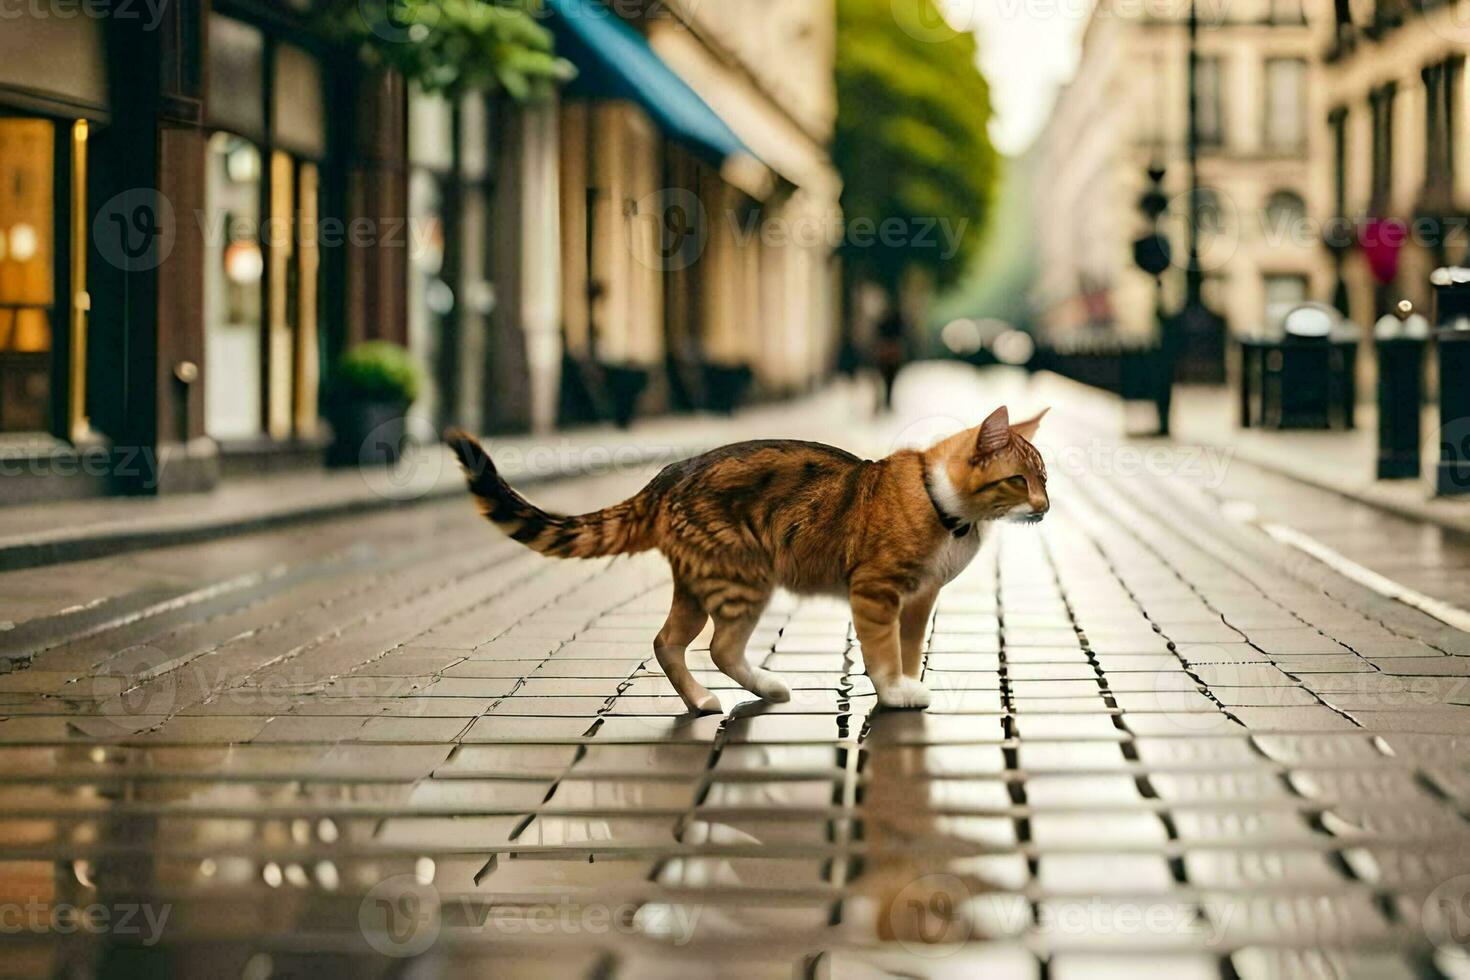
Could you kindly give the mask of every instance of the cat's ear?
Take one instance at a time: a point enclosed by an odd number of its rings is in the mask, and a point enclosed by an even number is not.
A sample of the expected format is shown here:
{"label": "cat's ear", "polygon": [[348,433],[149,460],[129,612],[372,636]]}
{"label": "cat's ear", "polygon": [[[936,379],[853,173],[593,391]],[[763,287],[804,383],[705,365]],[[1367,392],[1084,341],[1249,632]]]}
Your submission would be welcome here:
{"label": "cat's ear", "polygon": [[1049,411],[1049,407],[1043,409],[1031,418],[1011,425],[1011,431],[1029,441],[1033,439],[1042,420]]}
{"label": "cat's ear", "polygon": [[976,442],[976,453],[981,456],[991,454],[1005,448],[1009,443],[1011,436],[1008,412],[1006,406],[1001,406],[989,415],[979,427]]}

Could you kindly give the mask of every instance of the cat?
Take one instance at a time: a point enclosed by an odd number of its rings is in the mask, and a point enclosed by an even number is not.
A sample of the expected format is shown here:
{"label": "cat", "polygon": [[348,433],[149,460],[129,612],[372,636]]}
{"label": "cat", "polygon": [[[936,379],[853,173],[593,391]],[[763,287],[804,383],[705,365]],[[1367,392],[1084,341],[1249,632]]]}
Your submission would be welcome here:
{"label": "cat", "polygon": [[482,514],[516,540],[547,556],[584,558],[660,550],[671,566],[674,583],[671,611],[654,641],[655,657],[690,712],[720,712],[720,701],[688,671],[685,651],[712,616],[715,624],[710,653],[715,665],[742,687],[771,702],[789,701],[790,689],[776,674],[747,662],[745,646],[776,586],[798,594],[836,594],[849,600],[864,663],[881,705],[892,708],[928,708],[931,694],[920,679],[924,634],[940,589],[963,570],[977,553],[989,521],[1039,521],[1049,508],[1044,461],[1031,442],[1045,412],[1013,426],[1003,405],[981,423],[919,451],[906,448],[874,462],[814,441],[759,440],[732,444],[667,466],[631,499],[579,517],[550,514],[527,501],[501,478],[483,446],[461,430],[445,432]]}

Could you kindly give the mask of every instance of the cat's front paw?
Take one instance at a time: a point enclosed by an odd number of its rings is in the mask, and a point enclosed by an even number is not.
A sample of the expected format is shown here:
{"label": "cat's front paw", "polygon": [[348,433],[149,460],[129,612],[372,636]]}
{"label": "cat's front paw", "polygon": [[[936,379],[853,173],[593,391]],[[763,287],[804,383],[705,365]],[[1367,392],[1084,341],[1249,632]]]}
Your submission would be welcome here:
{"label": "cat's front paw", "polygon": [[753,682],[750,689],[759,696],[770,703],[785,703],[791,700],[791,694],[789,686],[778,675],[763,669],[757,669],[754,673]]}
{"label": "cat's front paw", "polygon": [[931,692],[920,680],[904,676],[877,688],[877,697],[879,704],[886,708],[905,709],[923,709],[929,707],[931,702]]}

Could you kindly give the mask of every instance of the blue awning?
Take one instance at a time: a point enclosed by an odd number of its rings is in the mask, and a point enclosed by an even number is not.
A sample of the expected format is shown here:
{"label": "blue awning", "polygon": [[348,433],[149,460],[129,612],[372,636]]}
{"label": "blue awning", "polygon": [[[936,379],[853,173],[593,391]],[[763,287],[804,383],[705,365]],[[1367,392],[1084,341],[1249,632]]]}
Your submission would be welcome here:
{"label": "blue awning", "polygon": [[750,149],[689,85],[652,50],[645,38],[598,0],[543,0],[548,13],[547,26],[555,36],[556,53],[575,64],[579,75],[561,88],[564,98],[628,99],[642,107],[666,136],[682,144],[697,158],[720,170],[725,179],[760,198],[769,188],[769,172]]}

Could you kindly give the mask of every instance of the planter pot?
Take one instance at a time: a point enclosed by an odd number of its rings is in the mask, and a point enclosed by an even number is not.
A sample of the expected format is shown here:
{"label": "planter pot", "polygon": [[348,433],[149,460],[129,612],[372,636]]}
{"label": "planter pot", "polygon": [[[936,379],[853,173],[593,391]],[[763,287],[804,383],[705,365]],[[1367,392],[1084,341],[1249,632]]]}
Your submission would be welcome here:
{"label": "planter pot", "polygon": [[349,401],[332,407],[331,418],[335,438],[327,452],[328,466],[343,467],[363,465],[393,465],[401,456],[406,436],[406,415],[409,405],[397,402]]}
{"label": "planter pot", "polygon": [[753,378],[753,371],[746,365],[733,365],[705,364],[704,372],[707,395],[707,407],[716,412],[732,414],[742,401]]}
{"label": "planter pot", "polygon": [[604,375],[614,423],[621,428],[628,428],[636,415],[638,399],[649,382],[649,373],[646,369],[623,366],[604,366]]}

